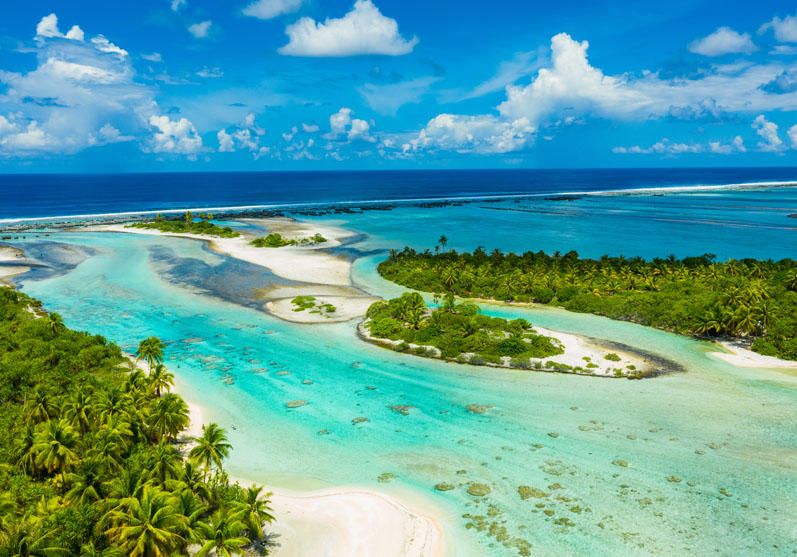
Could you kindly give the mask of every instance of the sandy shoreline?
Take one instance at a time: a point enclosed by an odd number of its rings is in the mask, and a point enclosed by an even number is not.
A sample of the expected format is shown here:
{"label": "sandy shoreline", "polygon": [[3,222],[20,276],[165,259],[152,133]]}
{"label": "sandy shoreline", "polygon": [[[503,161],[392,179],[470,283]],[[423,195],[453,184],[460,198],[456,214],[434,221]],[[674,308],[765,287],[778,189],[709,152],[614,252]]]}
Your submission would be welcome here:
{"label": "sandy shoreline", "polygon": [[762,355],[746,348],[740,342],[724,341],[717,341],[716,344],[724,348],[727,352],[714,351],[710,352],[711,356],[725,362],[739,367],[750,368],[785,369],[797,370],[797,361],[783,360],[776,357]]}
{"label": "sandy shoreline", "polygon": [[[273,549],[270,554],[280,557],[304,557],[310,555],[322,555],[330,557],[442,557],[446,555],[440,518],[430,509],[421,509],[386,493],[353,486],[338,487],[302,492],[273,487],[259,478],[233,478],[242,485],[266,484],[266,489],[272,492],[271,505],[277,520],[266,529],[270,533],[277,534],[280,546]],[[188,387],[176,379],[174,390],[186,400],[190,413],[190,425],[179,438],[186,444],[189,438],[201,435],[203,423],[211,421],[211,413],[200,403],[185,398]]]}

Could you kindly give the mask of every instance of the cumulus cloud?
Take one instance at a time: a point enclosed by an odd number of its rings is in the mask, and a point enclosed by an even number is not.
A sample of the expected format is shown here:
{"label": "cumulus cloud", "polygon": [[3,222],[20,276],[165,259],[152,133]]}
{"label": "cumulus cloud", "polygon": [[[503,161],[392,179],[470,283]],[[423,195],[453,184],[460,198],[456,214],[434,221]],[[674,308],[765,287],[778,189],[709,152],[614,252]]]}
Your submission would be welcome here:
{"label": "cumulus cloud", "polygon": [[778,152],[784,150],[785,146],[780,138],[778,134],[778,127],[775,123],[768,120],[761,114],[755,118],[752,124],[752,128],[756,130],[756,133],[763,139],[756,144],[759,150],[767,152]]}
{"label": "cumulus cloud", "polygon": [[217,137],[219,144],[218,152],[233,152],[239,150],[249,151],[256,160],[269,152],[271,148],[261,145],[261,140],[266,134],[266,130],[256,123],[256,115],[249,112],[239,125],[231,127],[229,133],[226,128],[221,130],[217,133]]}
{"label": "cumulus cloud", "polygon": [[148,53],[142,54],[140,55],[142,59],[152,62],[161,62],[162,58],[161,54],[157,52],[152,52],[154,53]]}
{"label": "cumulus cloud", "polygon": [[759,33],[765,33],[769,28],[773,29],[775,38],[781,42],[797,42],[797,15],[791,15],[783,18],[775,17],[769,22],[765,24],[759,29]]}
{"label": "cumulus cloud", "polygon": [[691,52],[710,57],[733,53],[744,53],[749,54],[757,50],[748,33],[741,34],[728,27],[720,27],[711,34],[701,39],[696,40],[689,44],[688,48]]}
{"label": "cumulus cloud", "polygon": [[797,125],[793,125],[795,126],[790,127],[787,133],[792,149],[797,149]]}
{"label": "cumulus cloud", "polygon": [[210,28],[213,21],[207,20],[202,22],[194,23],[188,27],[188,31],[196,38],[202,38],[207,37]]}
{"label": "cumulus cloud", "polygon": [[250,4],[243,9],[243,14],[249,16],[265,20],[271,19],[283,14],[292,13],[299,9],[304,0],[257,0]]}
{"label": "cumulus cloud", "polygon": [[127,140],[134,136],[148,133],[150,116],[158,112],[152,89],[134,81],[135,73],[126,52],[101,35],[86,40],[82,33],[72,33],[72,37],[59,33],[56,15],[50,14],[37,25],[36,55],[37,63],[35,69],[21,73],[0,71],[0,111],[6,124],[0,127],[0,156],[32,156],[47,153],[73,153],[92,146]]}
{"label": "cumulus cloud", "polygon": [[162,153],[188,155],[192,159],[202,150],[202,139],[192,123],[187,119],[171,120],[168,116],[162,115],[158,116],[154,115],[150,117],[149,122],[153,130],[153,135],[149,145],[149,151],[156,153]]}
{"label": "cumulus cloud", "polygon": [[619,154],[659,154],[673,156],[684,154],[697,153],[705,153],[728,154],[745,152],[746,149],[740,136],[736,136],[730,143],[723,143],[718,141],[714,141],[703,144],[697,144],[677,143],[665,138],[649,147],[644,148],[637,145],[629,147],[613,147],[612,152]]}
{"label": "cumulus cloud", "polygon": [[370,124],[366,121],[361,119],[351,118],[352,110],[344,107],[337,112],[331,115],[329,119],[330,125],[330,132],[322,136],[326,139],[333,140],[345,139],[349,141],[359,141],[374,142],[376,139],[370,136]]}
{"label": "cumulus cloud", "polygon": [[428,91],[431,85],[441,78],[435,77],[423,77],[401,82],[382,85],[368,83],[361,87],[359,91],[371,108],[381,114],[394,116],[400,107],[409,103],[418,103]]}
{"label": "cumulus cloud", "polygon": [[333,57],[375,54],[398,56],[410,53],[418,42],[417,36],[407,41],[400,35],[397,22],[393,19],[384,16],[370,0],[357,0],[352,9],[342,18],[335,19],[327,18],[322,24],[306,16],[285,29],[289,39],[289,43],[278,50],[281,54],[293,56]]}
{"label": "cumulus cloud", "polygon": [[305,133],[314,133],[319,132],[320,128],[317,124],[312,124],[302,123],[302,128]]}
{"label": "cumulus cloud", "polygon": [[441,114],[433,119],[419,132],[418,136],[403,145],[404,153],[430,148],[434,148],[464,153],[495,154],[519,150],[527,145],[536,129],[524,117],[512,122],[508,122],[489,115],[467,116],[448,114]]}
{"label": "cumulus cloud", "polygon": [[[788,78],[778,77],[797,69],[797,65],[744,63],[711,66],[709,70],[694,78],[665,78],[658,73],[607,75],[589,63],[587,56],[588,42],[573,40],[568,34],[560,33],[552,38],[550,65],[540,69],[528,84],[509,85],[506,89],[506,100],[497,106],[497,114],[467,115],[443,114],[430,121],[414,143],[405,141],[412,148],[428,147],[489,153],[511,148],[522,149],[532,143],[533,137],[519,138],[515,135],[532,135],[542,128],[582,121],[588,116],[623,121],[642,121],[665,118],[691,120],[709,119],[719,121],[737,113],[797,110],[797,90],[791,92]],[[502,150],[488,148],[483,138],[500,138],[506,134],[515,139],[496,142]],[[469,127],[475,128],[480,133],[453,133]],[[772,90],[776,87],[781,87],[776,95]],[[473,137],[471,148],[465,145]]]}
{"label": "cumulus cloud", "polygon": [[224,73],[220,68],[216,67],[210,68],[206,66],[196,72],[197,76],[205,78],[218,78],[223,77]]}
{"label": "cumulus cloud", "polygon": [[186,0],[171,0],[171,2],[170,6],[172,11],[176,12],[186,5]]}
{"label": "cumulus cloud", "polygon": [[78,25],[73,25],[71,29],[65,34],[61,33],[58,26],[58,19],[55,13],[51,13],[41,19],[36,28],[36,39],[53,38],[64,38],[77,41],[84,41],[84,33]]}

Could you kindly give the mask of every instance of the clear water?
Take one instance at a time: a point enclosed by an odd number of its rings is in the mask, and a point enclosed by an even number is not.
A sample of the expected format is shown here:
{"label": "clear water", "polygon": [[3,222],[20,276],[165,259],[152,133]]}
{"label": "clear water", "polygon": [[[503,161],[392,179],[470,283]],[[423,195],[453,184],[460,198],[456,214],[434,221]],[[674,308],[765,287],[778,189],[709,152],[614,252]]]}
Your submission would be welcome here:
{"label": "clear water", "polygon": [[[735,368],[710,357],[707,344],[640,326],[556,310],[484,306],[489,314],[525,317],[539,325],[622,342],[665,356],[683,365],[688,371],[639,382],[459,366],[393,353],[357,340],[353,323],[306,326],[279,321],[229,292],[214,291],[198,275],[252,274],[230,259],[210,253],[197,241],[118,234],[61,233],[48,238],[28,236],[14,245],[51,241],[88,249],[93,255],[58,276],[33,275],[21,280],[22,289],[64,316],[67,325],[105,335],[129,350],[141,339],[152,334],[167,340],[170,362],[188,398],[201,402],[228,431],[235,448],[227,468],[235,475],[286,486],[361,485],[431,501],[444,513],[453,555],[517,554],[485,531],[469,528],[463,514],[479,515],[532,544],[533,555],[644,555],[649,554],[792,555],[794,550],[797,488],[797,376],[784,371]],[[354,246],[364,254],[354,264],[353,279],[364,289],[386,297],[402,290],[380,278],[374,269],[387,247],[429,247],[444,233],[456,249],[575,250],[593,256],[608,252],[651,257],[712,252],[722,258],[795,256],[795,230],[786,214],[797,206],[797,189],[690,196],[598,197],[544,204],[545,211],[565,203],[572,215],[481,209],[479,204],[433,209],[408,208],[352,215],[334,221],[368,235]],[[467,495],[467,481],[488,484],[492,492],[482,499]],[[518,486],[538,487],[550,496],[520,500]],[[242,290],[274,279],[261,270]],[[455,491],[436,492],[432,486],[441,481],[457,484]],[[307,399],[307,406],[288,410],[285,401]],[[467,411],[470,404],[490,405],[483,415]],[[389,408],[395,405],[415,406],[406,416]],[[396,476],[386,484],[376,479],[385,472]],[[523,202],[521,208],[534,208],[542,203]],[[352,425],[357,416],[371,421]]]}

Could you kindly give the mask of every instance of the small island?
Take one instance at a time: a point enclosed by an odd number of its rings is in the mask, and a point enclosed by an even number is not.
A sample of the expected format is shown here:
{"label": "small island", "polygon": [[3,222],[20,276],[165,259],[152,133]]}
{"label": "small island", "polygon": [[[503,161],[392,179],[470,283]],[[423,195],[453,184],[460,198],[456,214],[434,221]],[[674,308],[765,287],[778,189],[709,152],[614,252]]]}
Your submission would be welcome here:
{"label": "small island", "polygon": [[126,227],[148,230],[155,230],[166,233],[179,234],[193,234],[210,236],[224,238],[234,238],[241,235],[228,226],[222,227],[210,222],[214,218],[211,213],[199,213],[196,217],[200,220],[194,220],[194,216],[191,211],[187,211],[183,217],[169,218],[164,218],[160,213],[151,221],[136,222],[128,225]]}
{"label": "small island", "polygon": [[604,256],[598,259],[581,258],[576,252],[549,255],[542,252],[504,253],[496,249],[489,253],[480,248],[471,253],[416,251],[406,247],[401,253],[393,250],[389,258],[378,265],[378,271],[384,277],[405,287],[429,292],[450,293],[465,298],[488,299],[505,302],[534,303],[559,306],[570,311],[595,314],[710,340],[740,342],[759,354],[789,360],[797,360],[797,261],[788,258],[780,261],[747,259],[718,262],[713,254],[678,259],[673,256],[647,261],[638,257],[632,258]]}
{"label": "small island", "polygon": [[480,308],[472,302],[457,303],[452,293],[446,296],[440,307],[429,308],[420,294],[406,292],[399,298],[377,301],[369,307],[365,319],[358,328],[361,338],[396,351],[410,353],[418,356],[476,365],[601,376],[637,378],[643,375],[642,367],[626,361],[615,353],[591,350],[588,355],[581,355],[584,346],[573,347],[579,352],[580,360],[577,366],[553,359],[564,354],[567,347],[561,339],[542,334],[524,319],[508,320],[481,314]]}
{"label": "small island", "polygon": [[248,243],[254,247],[277,248],[287,246],[312,246],[328,242],[327,239],[319,233],[309,237],[302,237],[294,239],[285,238],[280,233],[272,232],[266,236],[257,238]]}

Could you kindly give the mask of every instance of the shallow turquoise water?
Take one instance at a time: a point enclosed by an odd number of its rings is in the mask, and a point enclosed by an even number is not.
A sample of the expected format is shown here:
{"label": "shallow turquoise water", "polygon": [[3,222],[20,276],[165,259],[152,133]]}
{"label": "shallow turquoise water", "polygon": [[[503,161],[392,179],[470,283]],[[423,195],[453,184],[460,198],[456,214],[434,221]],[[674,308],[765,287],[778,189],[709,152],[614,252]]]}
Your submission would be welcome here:
{"label": "shallow turquoise water", "polygon": [[[446,364],[387,351],[356,340],[353,323],[307,326],[284,323],[254,308],[224,300],[191,279],[174,282],[174,260],[182,271],[197,269],[224,275],[242,268],[193,241],[119,234],[70,233],[49,239],[93,249],[95,254],[61,276],[21,282],[24,291],[43,300],[49,309],[60,312],[69,326],[100,333],[131,350],[145,336],[156,335],[167,341],[170,361],[189,399],[200,401],[229,432],[235,449],[228,465],[231,474],[295,486],[297,476],[330,485],[355,484],[428,497],[450,518],[454,554],[516,554],[487,533],[466,528],[465,514],[484,516],[512,537],[529,540],[534,555],[702,554],[788,555],[793,551],[797,479],[796,376],[783,372],[734,368],[710,357],[706,344],[651,329],[558,310],[484,306],[489,314],[526,317],[538,325],[622,342],[674,359],[688,371],[641,382],[502,370]],[[757,226],[733,228],[658,221],[657,244],[639,222],[596,215],[626,203],[645,202],[613,197],[582,218],[459,207],[427,210],[411,209],[347,216],[346,225],[369,234],[356,248],[377,249],[405,244],[428,246],[443,232],[457,248],[575,249],[589,256],[606,252],[649,255],[716,253],[722,257],[741,257],[754,248],[766,258],[793,255],[793,230],[761,227],[788,224],[782,212],[726,209],[736,220]],[[387,296],[402,291],[375,274],[379,254],[358,259],[352,277],[367,291]],[[745,200],[722,197],[725,204],[771,206],[774,198],[745,191]],[[484,499],[466,495],[467,481],[488,484],[492,492]],[[520,485],[542,489],[549,496],[520,500]],[[435,492],[432,486],[443,481],[459,485],[453,492]],[[681,202],[671,208],[654,207],[671,215],[687,210]],[[467,411],[469,404],[490,405],[483,415]],[[284,403],[299,398],[310,404],[289,410]],[[406,417],[390,408],[394,405],[413,405]],[[779,191],[777,205],[786,208],[792,200]],[[389,484],[376,481],[383,472],[397,476]],[[352,425],[357,416],[370,421]]]}

